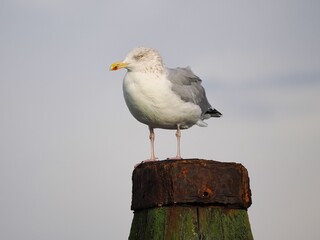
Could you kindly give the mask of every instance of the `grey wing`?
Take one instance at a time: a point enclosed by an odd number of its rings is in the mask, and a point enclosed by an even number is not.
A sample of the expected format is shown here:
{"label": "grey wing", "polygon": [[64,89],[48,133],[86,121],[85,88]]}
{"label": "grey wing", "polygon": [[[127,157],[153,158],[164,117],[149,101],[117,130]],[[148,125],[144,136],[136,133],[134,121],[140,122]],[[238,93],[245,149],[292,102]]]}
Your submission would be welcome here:
{"label": "grey wing", "polygon": [[194,74],[189,67],[185,68],[173,68],[175,69],[167,68],[168,75],[167,76],[170,81],[171,81],[172,85],[172,89],[176,94],[180,96],[181,99],[187,102],[191,102],[200,106],[202,113],[205,113],[212,108],[206,97],[205,91],[201,84],[201,79]]}

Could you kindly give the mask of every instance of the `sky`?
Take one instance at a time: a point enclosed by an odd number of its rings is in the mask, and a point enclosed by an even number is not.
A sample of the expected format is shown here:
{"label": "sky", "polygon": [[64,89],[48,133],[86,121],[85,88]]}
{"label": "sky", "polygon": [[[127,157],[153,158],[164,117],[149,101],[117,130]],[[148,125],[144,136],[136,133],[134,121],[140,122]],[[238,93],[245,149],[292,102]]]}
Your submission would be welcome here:
{"label": "sky", "polygon": [[[131,209],[131,178],[134,165],[149,157],[148,127],[133,119],[123,100],[122,85],[125,70],[110,72],[109,67],[114,61],[123,60],[128,52],[136,46],[147,46],[159,50],[167,67],[189,66],[202,79],[209,102],[223,114],[223,118],[207,120],[208,128],[193,127],[182,132],[181,147],[182,157],[242,163],[249,171],[253,203],[248,212],[254,237],[261,240],[306,239],[320,239],[320,208],[317,201],[320,197],[319,181],[320,129],[320,52],[320,1],[273,0],[267,1],[166,1],[138,1],[12,0],[2,0],[0,4],[0,186],[0,240],[14,240],[127,239],[133,215]],[[156,154],[161,160],[175,155],[176,143],[175,131],[156,129]]]}

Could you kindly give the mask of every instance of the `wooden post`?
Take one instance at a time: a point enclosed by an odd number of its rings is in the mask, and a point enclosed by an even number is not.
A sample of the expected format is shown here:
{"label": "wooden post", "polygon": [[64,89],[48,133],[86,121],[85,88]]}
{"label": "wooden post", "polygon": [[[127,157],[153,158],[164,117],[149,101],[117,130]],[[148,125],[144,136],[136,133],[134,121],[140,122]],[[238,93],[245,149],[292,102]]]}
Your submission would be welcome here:
{"label": "wooden post", "polygon": [[242,240],[253,239],[248,216],[247,209],[251,204],[251,193],[249,185],[249,179],[247,171],[241,164],[235,163],[224,163],[210,160],[188,159],[182,160],[170,160],[142,163],[133,172],[132,209],[134,213],[129,240],[192,240],[233,239]]}

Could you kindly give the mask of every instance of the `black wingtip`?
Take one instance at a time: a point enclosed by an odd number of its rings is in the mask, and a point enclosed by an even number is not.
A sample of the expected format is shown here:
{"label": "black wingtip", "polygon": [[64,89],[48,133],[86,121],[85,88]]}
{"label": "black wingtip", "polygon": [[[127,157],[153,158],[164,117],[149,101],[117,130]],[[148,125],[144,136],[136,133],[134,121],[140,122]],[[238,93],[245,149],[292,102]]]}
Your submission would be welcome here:
{"label": "black wingtip", "polygon": [[210,109],[207,110],[205,114],[210,114],[211,117],[221,117],[222,115],[218,110],[210,108]]}

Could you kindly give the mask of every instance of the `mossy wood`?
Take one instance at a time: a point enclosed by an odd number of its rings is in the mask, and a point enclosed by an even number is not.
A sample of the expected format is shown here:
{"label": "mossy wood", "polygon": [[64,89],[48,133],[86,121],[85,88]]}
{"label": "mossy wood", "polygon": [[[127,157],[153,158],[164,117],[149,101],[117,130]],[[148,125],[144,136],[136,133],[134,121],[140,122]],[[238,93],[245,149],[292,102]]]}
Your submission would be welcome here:
{"label": "mossy wood", "polygon": [[247,171],[241,164],[235,163],[223,163],[209,160],[189,159],[184,160],[170,160],[144,163],[139,165],[133,172],[133,186],[132,209],[134,213],[129,239],[132,240],[175,240],[185,240],[200,239],[204,240],[219,239],[253,239],[248,218],[247,209],[251,204],[251,193],[249,185],[249,179]]}
{"label": "mossy wood", "polygon": [[134,213],[129,240],[249,240],[253,239],[247,212],[245,209],[226,209],[219,207],[206,207],[184,206],[176,206],[172,207],[161,207],[143,210],[138,211]]}

